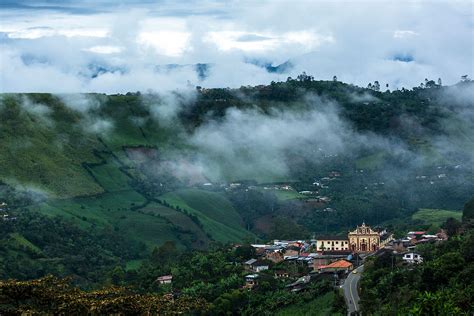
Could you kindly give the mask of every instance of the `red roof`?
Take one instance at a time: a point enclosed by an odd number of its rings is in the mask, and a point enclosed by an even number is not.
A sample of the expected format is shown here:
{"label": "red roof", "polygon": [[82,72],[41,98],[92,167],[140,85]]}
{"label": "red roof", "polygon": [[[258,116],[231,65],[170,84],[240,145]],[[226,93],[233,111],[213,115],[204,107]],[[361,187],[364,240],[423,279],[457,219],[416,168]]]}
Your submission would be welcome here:
{"label": "red roof", "polygon": [[345,260],[339,260],[323,267],[326,268],[348,268],[352,266],[352,263],[349,262]]}

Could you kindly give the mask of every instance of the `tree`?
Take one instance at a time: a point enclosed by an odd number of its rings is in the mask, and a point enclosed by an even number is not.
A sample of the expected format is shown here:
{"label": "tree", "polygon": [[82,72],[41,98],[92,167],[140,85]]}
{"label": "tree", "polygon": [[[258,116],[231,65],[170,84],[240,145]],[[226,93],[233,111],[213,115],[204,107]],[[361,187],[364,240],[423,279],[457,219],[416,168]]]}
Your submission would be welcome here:
{"label": "tree", "polygon": [[161,264],[165,264],[169,262],[174,256],[176,256],[178,252],[174,241],[166,241],[163,245],[158,248],[155,247],[153,251],[151,256],[153,262]]}
{"label": "tree", "polygon": [[374,90],[376,91],[380,91],[380,85],[379,81],[375,81],[373,87]]}
{"label": "tree", "polygon": [[333,77],[333,81],[336,82],[338,81],[337,77],[335,74]]}
{"label": "tree", "polygon": [[456,235],[461,227],[461,223],[457,220],[451,217],[450,216],[443,224],[441,228],[445,229],[448,236],[451,236],[449,237]]}
{"label": "tree", "polygon": [[255,253],[255,248],[248,244],[247,244],[236,248],[234,253],[236,257],[237,257],[242,260],[247,260],[254,257],[256,252]]}
{"label": "tree", "polygon": [[468,223],[474,221],[474,197],[468,201],[464,206],[463,210],[463,214],[462,219],[463,223]]}
{"label": "tree", "polygon": [[125,276],[125,272],[121,266],[116,266],[112,271],[110,274],[111,283],[115,285],[121,285],[124,280]]}

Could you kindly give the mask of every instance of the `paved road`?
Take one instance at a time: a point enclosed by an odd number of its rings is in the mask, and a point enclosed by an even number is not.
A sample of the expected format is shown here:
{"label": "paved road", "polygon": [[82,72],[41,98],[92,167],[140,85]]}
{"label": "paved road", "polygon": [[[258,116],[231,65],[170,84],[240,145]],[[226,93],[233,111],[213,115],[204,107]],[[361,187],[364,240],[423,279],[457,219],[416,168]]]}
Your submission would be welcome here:
{"label": "paved road", "polygon": [[363,265],[362,265],[356,269],[357,273],[350,272],[343,285],[344,294],[348,308],[348,315],[355,311],[359,311],[359,303],[358,286],[358,282],[360,278],[360,275],[363,270]]}

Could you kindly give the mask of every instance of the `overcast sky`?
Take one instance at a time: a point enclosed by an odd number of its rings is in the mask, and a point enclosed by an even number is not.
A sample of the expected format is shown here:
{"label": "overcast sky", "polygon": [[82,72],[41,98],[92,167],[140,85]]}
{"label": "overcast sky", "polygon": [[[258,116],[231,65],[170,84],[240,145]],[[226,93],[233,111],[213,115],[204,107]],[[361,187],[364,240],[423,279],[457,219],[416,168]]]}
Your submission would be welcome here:
{"label": "overcast sky", "polygon": [[[149,1],[88,0],[62,1],[18,1],[0,0],[0,92],[118,92],[155,90],[160,91],[199,85],[206,87],[238,87],[242,85],[266,84],[273,80],[283,80],[304,71],[319,79],[331,79],[334,74],[342,81],[364,86],[376,80],[393,88],[416,86],[426,78],[435,79],[441,77],[444,84],[455,84],[463,74],[473,75],[473,36],[474,26],[473,1],[374,1],[277,1]],[[263,67],[256,65],[265,63],[276,66],[287,61],[292,64],[282,73],[270,73]],[[193,65],[199,63],[210,64],[205,78],[199,77]],[[163,67],[171,64],[184,65],[184,67]]]}

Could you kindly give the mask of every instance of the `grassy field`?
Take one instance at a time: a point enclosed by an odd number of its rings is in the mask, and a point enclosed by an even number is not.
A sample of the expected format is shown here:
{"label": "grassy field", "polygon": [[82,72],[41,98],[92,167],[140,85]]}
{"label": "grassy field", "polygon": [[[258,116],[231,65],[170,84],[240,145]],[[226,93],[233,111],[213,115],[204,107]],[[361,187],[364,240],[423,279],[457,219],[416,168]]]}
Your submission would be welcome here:
{"label": "grassy field", "polygon": [[238,241],[250,236],[250,235],[242,226],[242,219],[238,213],[227,199],[220,194],[196,189],[183,189],[160,196],[159,198],[164,201],[175,207],[177,206],[197,216],[199,220],[204,226],[204,231],[212,236],[213,239],[223,242]]}
{"label": "grassy field", "polygon": [[97,162],[97,158],[93,154],[92,150],[102,148],[95,135],[85,133],[80,123],[81,119],[80,114],[72,111],[51,95],[35,95],[25,96],[17,95],[15,96],[2,96],[0,111],[1,122],[0,129],[2,148],[0,155],[0,180],[13,185],[21,183],[22,187],[44,193],[50,196],[62,198],[81,195],[89,195],[101,193],[102,189],[82,167],[82,161]]}
{"label": "grassy field", "polygon": [[126,270],[135,270],[139,268],[143,261],[144,260],[131,260],[126,263]]}
{"label": "grassy field", "polygon": [[107,192],[113,192],[127,190],[131,190],[131,187],[129,185],[130,178],[124,173],[120,169],[120,164],[114,157],[109,154],[102,154],[106,160],[106,164],[88,167],[97,183]]}
{"label": "grassy field", "polygon": [[150,249],[163,243],[168,240],[175,241],[178,245],[183,245],[179,235],[175,231],[174,227],[165,218],[143,213],[132,209],[133,207],[138,206],[146,202],[142,196],[133,191],[118,191],[120,192],[106,193],[97,197],[90,197],[70,199],[52,200],[39,204],[36,209],[43,214],[53,216],[61,216],[69,219],[85,229],[93,227],[102,228],[109,228],[117,230],[121,232],[128,238],[144,242]]}
{"label": "grassy field", "polygon": [[356,161],[356,168],[359,169],[370,170],[377,169],[384,161],[386,153],[382,152],[377,152],[379,153],[374,154],[361,158]]}
{"label": "grassy field", "polygon": [[186,235],[181,235],[181,238],[188,238],[188,240],[181,240],[181,241],[191,245],[195,248],[202,248],[207,246],[210,240],[203,230],[186,215],[171,208],[166,207],[158,203],[152,202],[144,207],[137,210],[142,213],[147,214],[158,216],[164,218],[171,223],[182,230],[191,233]]}
{"label": "grassy field", "polygon": [[300,199],[305,198],[305,196],[301,194],[300,194],[294,190],[262,190],[262,192],[269,192],[274,193],[279,200],[282,201],[290,200],[295,199]]}
{"label": "grassy field", "polygon": [[301,316],[318,316],[343,315],[341,314],[333,313],[331,309],[333,298],[334,300],[334,292],[329,292],[321,296],[320,296],[309,302],[304,302],[286,307],[282,309],[275,314],[278,316],[292,316],[296,315]]}
{"label": "grassy field", "polygon": [[463,212],[450,210],[432,209],[420,209],[412,215],[412,220],[419,220],[426,224],[430,224],[439,226],[449,218],[451,217],[461,221],[462,213]]}
{"label": "grassy field", "polygon": [[10,234],[10,241],[13,245],[14,246],[21,247],[25,247],[29,249],[31,251],[35,253],[40,255],[42,254],[42,250],[18,233],[14,233]]}

